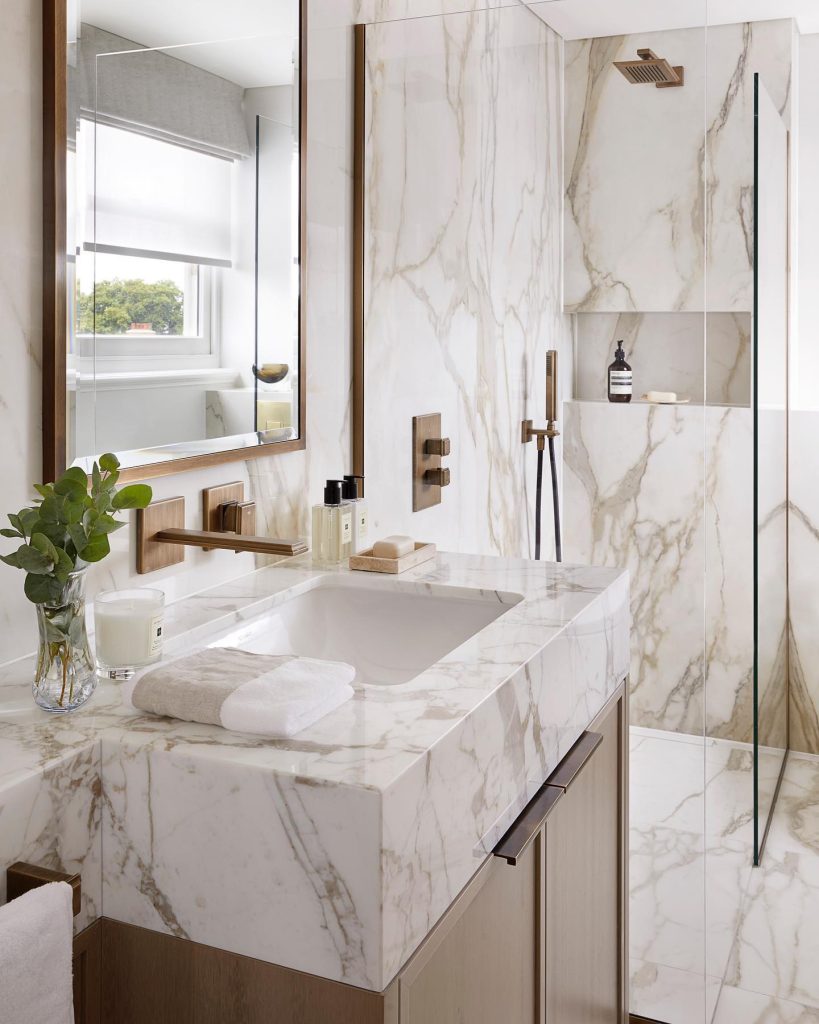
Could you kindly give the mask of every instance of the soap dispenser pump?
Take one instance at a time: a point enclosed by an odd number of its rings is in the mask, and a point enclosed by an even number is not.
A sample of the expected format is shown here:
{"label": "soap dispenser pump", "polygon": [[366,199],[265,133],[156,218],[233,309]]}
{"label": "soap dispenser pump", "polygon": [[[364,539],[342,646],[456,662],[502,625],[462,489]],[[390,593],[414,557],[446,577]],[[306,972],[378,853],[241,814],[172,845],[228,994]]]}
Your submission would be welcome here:
{"label": "soap dispenser pump", "polygon": [[352,513],[351,506],[342,500],[343,483],[339,480],[327,480],[324,490],[324,504],[313,506],[312,523],[312,541],[314,561],[329,565],[338,564],[352,555]]}
{"label": "soap dispenser pump", "polygon": [[633,384],[632,368],[626,361],[623,346],[623,340],[618,340],[614,362],[609,366],[607,375],[608,391],[608,401],[614,403],[628,403],[632,400]]}
{"label": "soap dispenser pump", "polygon": [[363,483],[364,477],[360,475],[346,474],[343,479],[342,492],[343,500],[349,503],[352,513],[352,553],[359,553],[366,545],[368,526],[367,503],[361,495],[359,481]]}

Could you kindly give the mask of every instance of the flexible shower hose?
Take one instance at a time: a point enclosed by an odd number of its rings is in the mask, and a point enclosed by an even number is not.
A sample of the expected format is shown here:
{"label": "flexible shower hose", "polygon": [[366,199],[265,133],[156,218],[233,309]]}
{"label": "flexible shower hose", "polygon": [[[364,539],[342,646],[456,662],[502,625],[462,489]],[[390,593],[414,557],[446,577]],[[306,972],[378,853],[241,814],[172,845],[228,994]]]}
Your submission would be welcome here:
{"label": "flexible shower hose", "polygon": [[[554,438],[548,437],[552,488],[556,562],[562,562],[562,548],[559,507],[559,500]],[[536,499],[535,532],[535,559],[539,561],[541,552],[542,485],[544,453],[540,447],[537,454]]]}

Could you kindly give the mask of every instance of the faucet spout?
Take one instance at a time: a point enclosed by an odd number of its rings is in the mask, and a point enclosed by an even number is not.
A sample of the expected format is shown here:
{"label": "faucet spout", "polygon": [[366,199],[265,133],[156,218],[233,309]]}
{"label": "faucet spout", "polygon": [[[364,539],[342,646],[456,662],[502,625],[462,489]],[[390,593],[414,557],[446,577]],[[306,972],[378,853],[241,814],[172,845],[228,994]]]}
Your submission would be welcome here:
{"label": "faucet spout", "polygon": [[283,539],[214,531],[202,531],[180,528],[166,528],[155,533],[149,540],[163,543],[204,548],[232,550],[236,552],[248,552],[278,555],[293,556],[305,553],[309,550],[307,544],[299,539]]}

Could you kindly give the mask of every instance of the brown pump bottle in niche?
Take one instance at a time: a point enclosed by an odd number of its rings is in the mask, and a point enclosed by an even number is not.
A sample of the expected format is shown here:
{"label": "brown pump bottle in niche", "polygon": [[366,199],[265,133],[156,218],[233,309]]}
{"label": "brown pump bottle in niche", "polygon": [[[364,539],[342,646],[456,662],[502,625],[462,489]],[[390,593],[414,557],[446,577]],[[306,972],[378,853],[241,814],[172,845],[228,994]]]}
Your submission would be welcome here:
{"label": "brown pump bottle in niche", "polygon": [[608,394],[608,402],[621,403],[631,402],[633,389],[633,376],[631,366],[626,362],[623,347],[623,340],[617,342],[614,362],[609,366],[607,374]]}

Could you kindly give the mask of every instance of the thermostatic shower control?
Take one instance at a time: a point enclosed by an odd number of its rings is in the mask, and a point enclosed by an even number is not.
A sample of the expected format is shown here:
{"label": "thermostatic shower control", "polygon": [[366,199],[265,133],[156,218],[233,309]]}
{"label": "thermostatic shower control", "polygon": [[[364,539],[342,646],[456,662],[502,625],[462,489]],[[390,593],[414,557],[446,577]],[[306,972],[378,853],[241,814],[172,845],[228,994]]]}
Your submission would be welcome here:
{"label": "thermostatic shower control", "polygon": [[422,416],[413,417],[413,506],[414,512],[439,504],[441,500],[441,488],[448,486],[451,481],[450,469],[441,465],[441,460],[450,455],[451,449],[450,439],[442,436],[441,414],[429,414]]}

